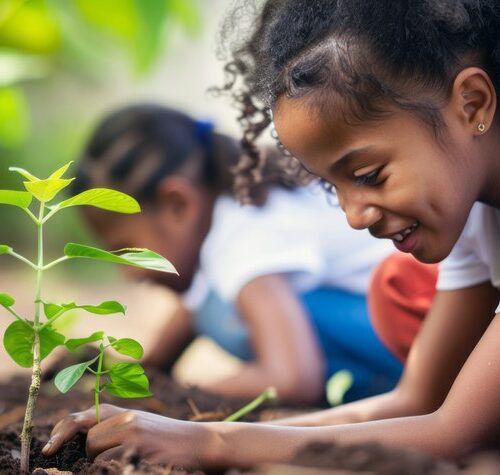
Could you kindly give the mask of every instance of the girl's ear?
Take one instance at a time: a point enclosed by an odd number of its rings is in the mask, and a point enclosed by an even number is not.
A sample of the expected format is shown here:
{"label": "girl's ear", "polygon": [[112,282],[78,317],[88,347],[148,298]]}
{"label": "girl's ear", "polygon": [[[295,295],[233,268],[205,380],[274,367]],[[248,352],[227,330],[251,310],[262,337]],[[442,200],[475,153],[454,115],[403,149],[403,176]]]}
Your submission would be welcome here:
{"label": "girl's ear", "polygon": [[171,176],[162,180],[158,186],[156,198],[156,202],[158,207],[162,213],[166,213],[166,216],[178,222],[192,217],[197,211],[199,207],[199,194],[197,188],[185,178],[177,176]]}
{"label": "girl's ear", "polygon": [[497,100],[495,88],[488,74],[482,69],[475,67],[470,67],[461,71],[457,76],[453,84],[452,99],[452,103],[463,125],[475,135],[480,135],[487,131],[491,125],[495,115]]}

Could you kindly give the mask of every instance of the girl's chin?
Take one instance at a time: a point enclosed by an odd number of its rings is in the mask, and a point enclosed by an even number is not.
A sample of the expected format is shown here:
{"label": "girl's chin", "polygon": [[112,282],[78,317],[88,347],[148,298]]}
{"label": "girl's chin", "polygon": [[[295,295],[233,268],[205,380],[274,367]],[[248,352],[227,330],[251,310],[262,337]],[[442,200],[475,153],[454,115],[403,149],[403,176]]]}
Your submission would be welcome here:
{"label": "girl's chin", "polygon": [[415,258],[421,262],[428,264],[432,264],[440,262],[448,256],[451,251],[452,247],[445,248],[442,246],[421,245],[414,249],[411,253]]}

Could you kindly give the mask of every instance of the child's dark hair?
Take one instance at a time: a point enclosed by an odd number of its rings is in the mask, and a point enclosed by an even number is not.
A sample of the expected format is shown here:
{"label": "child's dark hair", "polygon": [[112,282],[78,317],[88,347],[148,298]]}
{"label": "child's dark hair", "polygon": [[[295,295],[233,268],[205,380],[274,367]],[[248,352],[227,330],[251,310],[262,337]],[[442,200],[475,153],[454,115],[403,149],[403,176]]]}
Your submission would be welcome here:
{"label": "child's dark hair", "polygon": [[[128,193],[144,204],[153,202],[156,196],[158,184],[167,176],[175,174],[184,176],[196,184],[204,187],[218,194],[225,193],[238,188],[238,180],[234,179],[241,155],[241,149],[236,140],[215,131],[212,123],[193,119],[184,113],[160,105],[146,104],[136,104],[117,111],[109,115],[96,127],[79,160],[77,175],[72,192],[79,192],[90,187],[108,187]],[[280,169],[279,160],[268,160],[262,185],[252,190],[251,200],[259,204],[264,204],[267,184],[290,186]],[[277,155],[276,151],[267,149],[266,153]]]}
{"label": "child's dark hair", "polygon": [[183,175],[195,182],[217,192],[230,191],[233,180],[229,168],[235,165],[239,159],[240,149],[235,141],[214,131],[211,122],[193,120],[184,113],[160,105],[138,104],[120,110],[108,116],[98,125],[90,139],[80,159],[74,191],[80,191],[89,187],[111,187],[132,195],[141,203],[149,202],[154,200],[159,182],[165,177],[175,173]]}
{"label": "child's dark hair", "polygon": [[[412,111],[431,127],[437,137],[444,131],[440,110],[450,91],[456,74],[466,66],[477,66],[488,72],[496,89],[500,91],[500,0],[269,0],[252,2],[245,0],[229,14],[221,32],[221,45],[230,45],[230,57],[225,67],[227,83],[219,90],[229,92],[241,113],[239,119],[244,132],[243,146],[247,156],[245,166],[240,167],[240,181],[245,180],[248,189],[254,182],[255,169],[263,166],[264,161],[254,146],[255,141],[272,121],[270,112],[280,95],[307,98],[326,121],[332,108],[338,109],[349,123],[380,119],[396,108]],[[250,26],[250,35],[240,40],[243,28]]]}

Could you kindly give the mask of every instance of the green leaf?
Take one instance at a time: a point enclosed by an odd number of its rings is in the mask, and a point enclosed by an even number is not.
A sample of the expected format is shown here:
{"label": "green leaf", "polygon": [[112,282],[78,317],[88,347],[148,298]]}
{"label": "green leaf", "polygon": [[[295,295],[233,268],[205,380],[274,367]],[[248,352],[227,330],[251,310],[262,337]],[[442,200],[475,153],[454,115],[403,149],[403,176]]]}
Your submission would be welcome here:
{"label": "green leaf", "polygon": [[326,398],[330,405],[334,406],[339,405],[343,403],[344,396],[354,383],[354,379],[352,373],[347,370],[340,370],[333,374],[328,380],[326,384]]}
{"label": "green leaf", "polygon": [[8,205],[17,206],[23,208],[28,208],[31,203],[32,199],[32,195],[28,192],[9,190],[0,190],[0,204],[4,204]]}
{"label": "green leaf", "polygon": [[196,34],[200,32],[202,25],[202,20],[200,14],[199,8],[193,0],[170,0],[168,2],[170,13],[174,15],[182,25],[187,32],[191,34]]}
{"label": "green leaf", "polygon": [[48,303],[43,303],[44,311],[45,314],[47,318],[51,318],[58,314],[60,311],[64,309],[65,308],[61,306],[56,304]]}
{"label": "green leaf", "polygon": [[136,363],[120,363],[113,366],[109,371],[110,382],[105,385],[104,388],[107,392],[115,396],[123,398],[128,398],[147,397],[153,395],[149,390],[149,381],[142,366]]}
{"label": "green leaf", "polygon": [[63,310],[67,311],[75,309],[82,309],[90,313],[101,315],[105,315],[117,313],[125,313],[125,307],[117,301],[105,301],[97,305],[79,305],[74,302],[60,305],[51,303],[44,303],[44,311],[47,318],[52,318]]}
{"label": "green leaf", "polygon": [[137,72],[143,74],[149,71],[165,46],[164,37],[165,21],[168,17],[169,9],[166,1],[153,1],[145,2],[142,0],[134,0],[135,8],[137,15],[139,30],[137,34],[130,38],[128,42],[130,47]]}
{"label": "green leaf", "polygon": [[174,267],[168,260],[152,251],[145,249],[126,249],[110,252],[80,244],[70,243],[65,246],[64,251],[65,255],[72,258],[83,258],[128,265],[137,267],[171,273],[177,273]]}
{"label": "green leaf", "polygon": [[43,56],[48,56],[53,60],[54,56],[60,45],[61,35],[58,14],[54,11],[55,5],[49,3],[44,1],[18,1],[12,2],[1,0],[0,7],[3,11],[4,4],[12,4],[9,12],[2,11],[2,28],[0,30],[0,43],[14,50],[28,51]]}
{"label": "green leaf", "polygon": [[90,343],[97,341],[102,340],[104,336],[104,331],[97,331],[88,337],[84,338],[74,339],[70,339],[66,341],[65,345],[68,350],[74,351],[81,346]]}
{"label": "green leaf", "polygon": [[22,168],[18,167],[9,167],[9,171],[17,172],[29,181],[33,182],[38,181],[40,181],[40,179],[36,177],[26,170]]}
{"label": "green leaf", "polygon": [[65,341],[65,336],[61,334],[50,327],[46,327],[40,331],[40,342],[41,346],[40,350],[41,360],[48,356],[57,346],[64,345]]}
{"label": "green leaf", "polygon": [[14,87],[7,87],[5,88],[0,88],[0,144],[4,146],[13,148],[21,145],[25,141],[29,134],[30,124],[29,109],[24,92],[20,88]]}
{"label": "green leaf", "polygon": [[7,328],[5,332],[3,341],[6,351],[17,364],[23,367],[31,367],[33,363],[33,354],[32,349],[34,338],[34,333],[32,327],[20,321],[13,321]]}
{"label": "green leaf", "polygon": [[15,299],[11,296],[8,294],[4,293],[0,293],[0,305],[4,306],[2,307],[8,308],[14,305],[15,301]]}
{"label": "green leaf", "polygon": [[80,308],[86,310],[87,312],[99,315],[105,315],[117,313],[121,313],[125,314],[125,307],[120,303],[116,301],[106,301],[96,306],[92,305],[83,305],[75,307]]}
{"label": "green leaf", "polygon": [[46,202],[52,200],[59,192],[70,184],[75,178],[69,179],[50,179],[35,181],[30,181],[24,182],[26,189],[37,199],[42,202]]}
{"label": "green leaf", "polygon": [[49,179],[60,179],[68,169],[71,165],[74,162],[72,161],[69,162],[58,169],[49,176]]}
{"label": "green leaf", "polygon": [[57,374],[54,380],[55,385],[61,393],[66,393],[70,388],[76,384],[83,375],[87,369],[97,358],[97,357],[92,360],[86,362],[73,365],[64,369]]}
{"label": "green leaf", "polygon": [[10,253],[13,249],[10,246],[6,245],[0,245],[0,255],[2,254],[6,254]]}
{"label": "green leaf", "polygon": [[56,205],[56,208],[61,209],[73,206],[87,205],[92,206],[106,210],[127,214],[137,213],[141,211],[140,206],[136,200],[127,194],[114,190],[103,188],[97,188],[84,191]]}
{"label": "green leaf", "polygon": [[[19,320],[17,320],[9,325],[4,334],[4,346],[7,352],[16,363],[23,367],[33,367],[33,352],[34,332],[32,326]],[[40,357],[42,361],[57,346],[64,344],[65,337],[48,326],[40,331]]]}
{"label": "green leaf", "polygon": [[118,352],[124,355],[129,356],[135,359],[139,359],[143,357],[144,352],[143,348],[140,343],[133,339],[129,338],[123,338],[112,342],[112,347]]}

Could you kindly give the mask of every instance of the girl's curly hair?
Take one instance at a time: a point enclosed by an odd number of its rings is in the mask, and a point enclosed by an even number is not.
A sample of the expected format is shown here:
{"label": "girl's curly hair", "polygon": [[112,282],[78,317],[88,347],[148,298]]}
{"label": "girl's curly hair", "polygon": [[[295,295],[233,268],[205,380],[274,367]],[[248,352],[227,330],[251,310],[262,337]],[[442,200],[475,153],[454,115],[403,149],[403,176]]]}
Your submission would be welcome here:
{"label": "girl's curly hair", "polygon": [[[500,86],[500,0],[242,0],[237,2],[225,19],[219,38],[219,57],[225,61],[225,83],[217,91],[229,94],[240,113],[238,119],[243,131],[242,145],[245,152],[236,169],[235,189],[241,200],[248,199],[250,189],[263,178],[267,158],[260,152],[255,143],[272,123],[272,109],[280,95],[307,98],[326,121],[334,107],[350,123],[381,119],[396,108],[412,111],[431,127],[437,137],[443,131],[443,124],[440,112],[458,72],[467,66],[478,66],[488,72],[497,90]],[[287,176],[292,183],[312,179],[292,157],[281,154],[280,166],[289,172]]]}

